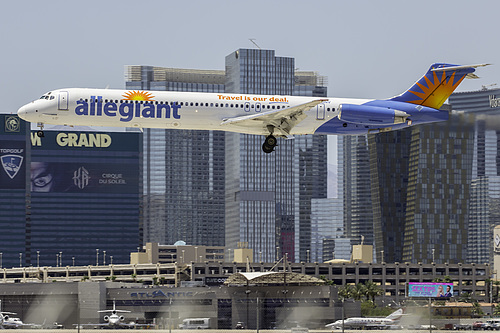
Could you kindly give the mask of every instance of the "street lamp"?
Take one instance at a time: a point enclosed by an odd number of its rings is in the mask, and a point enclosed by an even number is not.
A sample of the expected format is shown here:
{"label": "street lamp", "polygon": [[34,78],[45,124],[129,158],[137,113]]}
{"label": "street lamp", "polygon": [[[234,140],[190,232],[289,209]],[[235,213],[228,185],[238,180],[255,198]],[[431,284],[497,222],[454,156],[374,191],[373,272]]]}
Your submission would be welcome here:
{"label": "street lamp", "polygon": [[0,268],[3,268],[2,264],[3,266],[3,254],[4,253],[0,252]]}
{"label": "street lamp", "polygon": [[113,256],[110,256],[110,265],[113,265]]}
{"label": "street lamp", "polygon": [[75,258],[73,255],[72,260],[72,265],[75,266]]}
{"label": "street lamp", "polygon": [[22,252],[20,252],[19,255],[19,267],[22,267]]}
{"label": "street lamp", "polygon": [[37,267],[39,267],[40,252],[41,251],[37,250]]}
{"label": "street lamp", "polygon": [[99,254],[99,250],[97,247],[96,252],[96,266],[98,266],[98,260]]}
{"label": "street lamp", "polygon": [[435,259],[435,250],[433,247],[432,252],[432,262],[434,265]]}
{"label": "street lamp", "polygon": [[195,246],[195,261],[198,262],[198,248],[199,247]]}
{"label": "street lamp", "polygon": [[59,259],[60,267],[64,266],[62,264],[62,251],[60,251],[59,254]]}
{"label": "street lamp", "polygon": [[59,267],[59,255],[60,254],[56,253],[56,267]]}
{"label": "street lamp", "polygon": [[107,251],[103,250],[103,265],[106,265],[106,252]]}
{"label": "street lamp", "polygon": [[308,249],[306,250],[307,256],[307,263],[311,262],[310,261],[310,250]]}

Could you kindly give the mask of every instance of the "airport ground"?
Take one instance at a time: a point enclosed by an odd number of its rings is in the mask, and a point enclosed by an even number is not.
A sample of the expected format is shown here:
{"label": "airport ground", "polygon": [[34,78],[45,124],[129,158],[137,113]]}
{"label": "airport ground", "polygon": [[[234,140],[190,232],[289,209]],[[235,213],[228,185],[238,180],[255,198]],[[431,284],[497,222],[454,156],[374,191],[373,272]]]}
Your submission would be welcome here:
{"label": "airport ground", "polygon": [[[219,333],[223,332],[254,333],[290,333],[290,330],[226,330],[214,329],[212,330],[202,330],[203,333]],[[429,332],[429,330],[346,330],[343,332],[350,333],[368,332],[389,333],[399,332],[412,333],[422,333]],[[40,333],[40,331],[46,332],[69,333],[74,333],[79,331],[75,329],[49,330],[29,329],[30,330],[19,329],[14,331],[17,333]],[[158,330],[148,330],[152,332],[193,333],[200,333],[200,330],[176,330],[160,329]],[[319,333],[342,332],[342,330],[333,330],[335,331],[324,329],[326,330],[309,330],[309,333]],[[92,333],[98,331],[93,329],[90,330],[86,329],[85,330],[81,329],[79,333]],[[130,333],[137,333],[144,332],[147,330],[126,330],[124,331]],[[448,332],[456,332],[458,331],[447,330],[433,330],[433,332],[447,333]],[[104,330],[107,332],[122,332],[125,330]],[[478,331],[459,331],[465,333],[476,332]]]}

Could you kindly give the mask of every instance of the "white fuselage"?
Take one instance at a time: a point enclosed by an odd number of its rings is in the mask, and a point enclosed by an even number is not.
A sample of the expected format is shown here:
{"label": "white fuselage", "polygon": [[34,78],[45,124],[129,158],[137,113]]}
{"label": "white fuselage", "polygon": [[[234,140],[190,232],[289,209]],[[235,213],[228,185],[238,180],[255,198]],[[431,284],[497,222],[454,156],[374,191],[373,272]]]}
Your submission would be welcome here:
{"label": "white fuselage", "polygon": [[[261,135],[268,135],[269,131],[264,122],[254,121],[250,122],[221,124],[228,119],[269,113],[310,102],[319,98],[309,97],[214,93],[176,92],[70,88],[52,91],[41,98],[21,107],[18,113],[23,119],[33,122],[60,125],[77,125],[123,127],[210,130],[218,130]],[[314,134],[318,127],[338,116],[338,106],[343,103],[360,104],[370,100],[338,99],[327,98],[321,100],[321,103],[304,111],[306,117],[292,126],[289,135]]]}

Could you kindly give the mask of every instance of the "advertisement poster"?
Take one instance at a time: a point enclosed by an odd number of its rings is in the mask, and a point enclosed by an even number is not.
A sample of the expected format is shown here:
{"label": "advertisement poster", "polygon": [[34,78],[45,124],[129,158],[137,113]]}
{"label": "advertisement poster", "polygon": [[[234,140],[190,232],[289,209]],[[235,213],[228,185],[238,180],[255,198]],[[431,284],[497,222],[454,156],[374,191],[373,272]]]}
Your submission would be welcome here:
{"label": "advertisement poster", "polygon": [[1,165],[0,170],[0,189],[25,189],[26,173],[26,166],[25,159],[26,161],[25,141],[10,141],[0,140],[0,161]]}
{"label": "advertisement poster", "polygon": [[434,298],[445,297],[453,297],[453,283],[433,283],[413,282],[409,282],[408,295],[410,297]]}
{"label": "advertisement poster", "polygon": [[84,193],[138,193],[138,172],[137,165],[133,164],[129,166],[125,164],[101,163],[67,163],[53,162],[31,161],[31,192],[61,192]]}

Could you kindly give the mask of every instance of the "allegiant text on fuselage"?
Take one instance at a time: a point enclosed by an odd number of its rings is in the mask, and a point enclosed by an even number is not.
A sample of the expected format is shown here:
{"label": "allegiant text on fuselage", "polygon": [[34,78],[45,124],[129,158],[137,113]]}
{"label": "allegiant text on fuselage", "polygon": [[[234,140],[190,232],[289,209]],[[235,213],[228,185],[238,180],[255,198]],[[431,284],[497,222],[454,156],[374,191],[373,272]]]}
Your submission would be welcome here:
{"label": "allegiant text on fuselage", "polygon": [[177,103],[168,104],[160,103],[156,104],[149,101],[142,103],[134,103],[134,101],[122,100],[119,104],[112,101],[104,102],[102,96],[90,96],[90,103],[85,100],[81,99],[76,102],[75,114],[81,116],[103,116],[114,117],[119,116],[121,122],[129,122],[134,118],[155,118],[159,119],[163,118],[168,119],[180,119],[179,111],[182,107]]}

